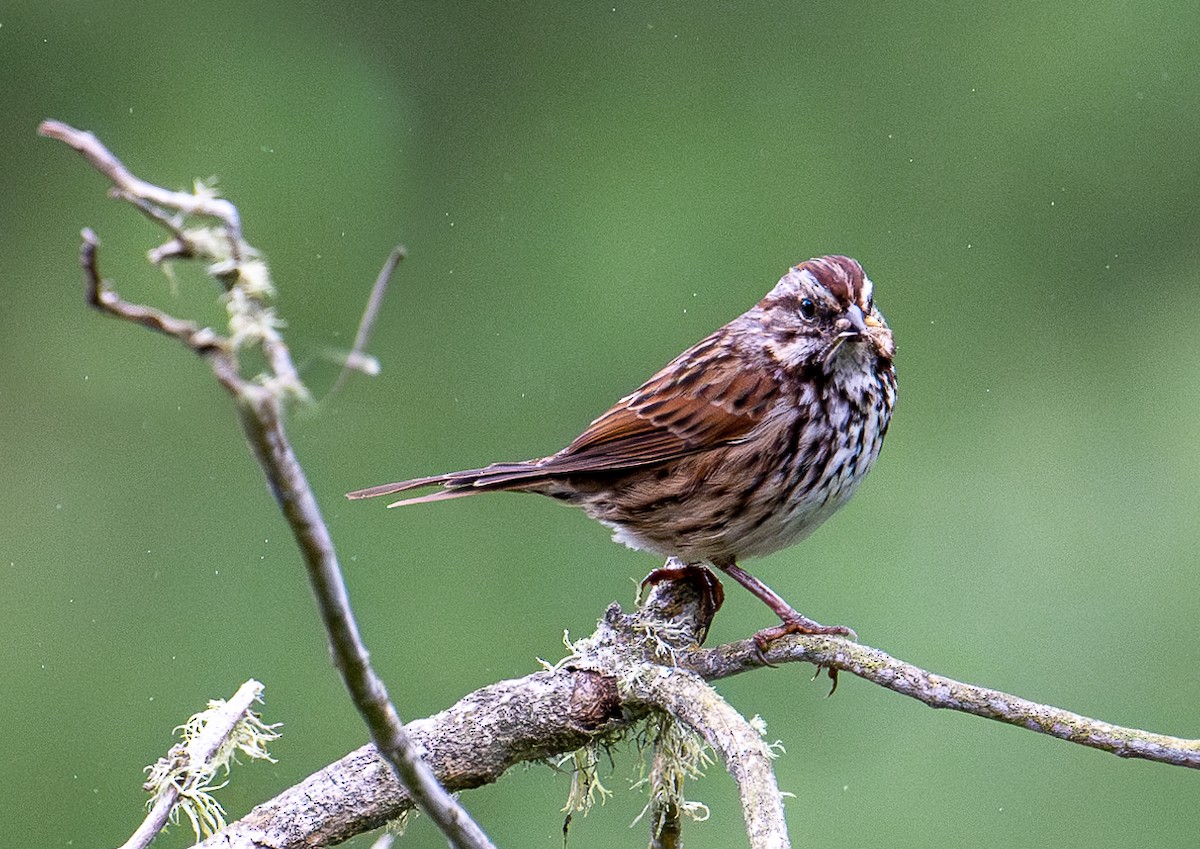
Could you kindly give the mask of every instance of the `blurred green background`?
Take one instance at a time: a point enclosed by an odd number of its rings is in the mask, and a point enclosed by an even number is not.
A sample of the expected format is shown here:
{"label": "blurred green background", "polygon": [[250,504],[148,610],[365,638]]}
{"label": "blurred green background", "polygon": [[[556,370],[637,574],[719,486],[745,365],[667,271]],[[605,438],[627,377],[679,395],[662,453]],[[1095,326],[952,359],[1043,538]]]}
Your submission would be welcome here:
{"label": "blurred green background", "polygon": [[[173,725],[252,675],[267,683],[266,719],[286,723],[276,765],[248,764],[222,796],[233,818],[366,740],[331,667],[293,544],[239,435],[229,403],[200,362],[168,341],[86,310],[76,260],[80,227],[99,231],[103,269],[125,295],[215,322],[221,313],[209,284],[182,270],[174,287],[141,259],[160,234],[133,211],[105,199],[106,183],[63,146],[34,137],[38,121],[52,116],[95,131],[141,176],[176,188],[215,174],[274,268],[290,339],[318,396],[336,376],[326,352],[349,344],[374,274],[397,240],[410,247],[371,346],[386,370],[293,417],[290,428],[338,543],[365,636],[404,717],[426,716],[472,689],[560,656],[562,630],[584,635],[612,599],[628,605],[654,558],[615,546],[583,515],[539,499],[503,496],[394,512],[340,494],[385,480],[549,453],[681,349],[752,305],[795,260],[840,251],[863,261],[899,343],[900,403],[881,462],[855,501],[806,543],[750,567],[808,615],[854,626],[865,641],[934,670],[1121,723],[1200,737],[1200,591],[1197,587],[1200,350],[1187,326],[1200,298],[1200,12],[1192,2],[928,3],[235,3],[7,1],[0,10],[3,163],[0,167],[0,459],[7,483],[0,492],[0,834],[6,844],[42,847],[118,845],[142,817],[141,768],[168,748]],[[797,846],[1194,847],[1200,786],[1194,772],[1114,757],[974,718],[935,711],[847,676],[833,699],[806,668],[780,668],[721,683],[722,693],[788,747],[777,765]],[[502,847],[559,847],[568,778],[531,766],[464,798]],[[603,776],[616,798],[572,827],[570,847],[645,846],[634,753],[623,751]],[[690,789],[714,814],[685,832],[691,848],[745,845],[734,787],[719,767]],[[710,639],[738,639],[772,622],[764,607],[734,587]],[[402,846],[444,846],[428,823],[417,821]],[[185,825],[161,840],[167,848],[191,842]]]}

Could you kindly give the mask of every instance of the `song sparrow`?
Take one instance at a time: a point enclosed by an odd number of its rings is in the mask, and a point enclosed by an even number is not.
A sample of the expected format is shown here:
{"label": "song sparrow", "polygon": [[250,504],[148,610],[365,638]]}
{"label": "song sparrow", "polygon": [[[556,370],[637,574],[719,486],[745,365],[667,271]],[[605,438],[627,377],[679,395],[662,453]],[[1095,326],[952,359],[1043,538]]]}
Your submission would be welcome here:
{"label": "song sparrow", "polygon": [[803,539],[848,500],[877,458],[896,397],[893,337],[873,299],[873,285],[856,260],[830,255],[795,265],[757,305],[691,347],[595,421],[567,447],[548,457],[401,481],[348,493],[348,498],[368,498],[437,485],[439,491],[394,502],[391,507],[499,491],[537,492],[580,507],[590,516],[614,530],[613,540],[670,557],[687,570],[709,564],[723,571],[771,607],[784,624],[757,633],[759,646],[787,632],[853,634],[847,627],[821,625],[797,612],[771,589],[737,565],[739,558],[769,554]]}

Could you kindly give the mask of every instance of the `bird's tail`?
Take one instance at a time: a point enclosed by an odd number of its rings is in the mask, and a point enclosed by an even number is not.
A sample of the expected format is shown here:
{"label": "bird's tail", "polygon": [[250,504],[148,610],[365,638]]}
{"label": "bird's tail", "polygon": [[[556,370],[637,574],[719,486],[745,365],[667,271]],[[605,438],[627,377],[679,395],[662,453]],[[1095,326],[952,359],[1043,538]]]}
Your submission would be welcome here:
{"label": "bird's tail", "polygon": [[346,497],[350,499],[363,499],[391,495],[431,486],[439,486],[443,488],[429,494],[401,499],[387,505],[389,508],[451,499],[492,491],[515,490],[535,488],[538,483],[545,481],[548,476],[536,461],[518,463],[497,463],[481,469],[466,470],[384,484],[347,493]]}

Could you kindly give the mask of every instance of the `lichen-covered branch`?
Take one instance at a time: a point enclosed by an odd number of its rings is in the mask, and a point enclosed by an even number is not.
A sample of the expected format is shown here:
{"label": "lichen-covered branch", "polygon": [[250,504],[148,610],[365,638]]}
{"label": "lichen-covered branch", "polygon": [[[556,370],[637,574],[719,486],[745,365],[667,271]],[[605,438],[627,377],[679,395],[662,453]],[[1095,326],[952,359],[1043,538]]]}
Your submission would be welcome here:
{"label": "lichen-covered branch", "polygon": [[[494,781],[510,766],[566,754],[596,739],[610,740],[645,720],[656,708],[673,711],[679,720],[700,731],[721,755],[738,784],[750,837],[762,841],[750,845],[787,845],[779,799],[763,742],[744,732],[745,719],[723,713],[727,708],[706,683],[773,664],[804,662],[853,674],[934,706],[972,713],[1120,754],[1197,768],[1200,764],[1200,740],[1185,740],[1111,725],[986,688],[950,681],[876,650],[838,637],[794,635],[778,642],[762,657],[750,639],[710,649],[697,649],[687,639],[701,630],[698,624],[688,625],[687,616],[703,616],[699,596],[689,596],[685,587],[665,583],[654,587],[642,611],[630,617],[611,607],[592,636],[572,644],[573,654],[553,669],[482,688],[440,714],[408,723],[415,740],[428,752],[430,764],[448,789],[463,790]],[[289,849],[338,842],[403,814],[412,805],[380,763],[369,745],[324,769],[254,811],[202,846]]]}
{"label": "lichen-covered branch", "polygon": [[207,710],[196,715],[181,728],[186,741],[173,747],[167,756],[148,769],[152,776],[145,786],[155,794],[147,817],[120,849],[145,849],[173,817],[182,799],[199,840],[203,823],[206,835],[224,826],[223,811],[210,794],[214,777],[222,769],[228,770],[231,758],[239,749],[249,757],[271,760],[264,744],[278,738],[273,726],[264,725],[251,710],[252,705],[261,699],[263,684],[250,679],[242,685],[228,701],[212,701]]}
{"label": "lichen-covered branch", "polygon": [[786,831],[782,797],[775,778],[771,753],[758,730],[698,675],[682,668],[660,666],[652,673],[639,676],[628,684],[629,698],[636,702],[644,701],[668,712],[682,723],[700,733],[720,756],[738,786],[748,838],[752,849],[785,849],[791,845]]}
{"label": "lichen-covered branch", "polygon": [[562,664],[599,673],[616,682],[622,708],[643,713],[645,707],[659,712],[666,721],[657,723],[654,775],[650,783],[653,836],[660,837],[663,828],[690,807],[682,793],[683,783],[697,774],[699,754],[674,725],[679,722],[704,739],[720,757],[738,786],[751,849],[785,849],[789,846],[782,797],[777,786],[769,750],[758,731],[698,675],[677,664],[708,630],[714,610],[706,604],[710,586],[702,581],[678,580],[652,582],[642,607],[631,617],[623,617],[615,607],[610,609],[593,635],[572,644],[573,655]]}
{"label": "lichen-covered branch", "polygon": [[[506,770],[519,763],[545,761],[598,742],[611,742],[658,711],[675,709],[709,737],[739,783],[748,775],[762,786],[749,794],[774,793],[777,799],[762,806],[778,813],[773,823],[760,823],[755,813],[755,833],[770,836],[751,843],[753,849],[788,846],[781,801],[768,765],[755,745],[713,727],[729,721],[750,727],[726,703],[723,710],[712,711],[714,693],[695,709],[678,704],[694,691],[677,685],[682,678],[706,687],[694,674],[663,664],[693,641],[697,629],[709,626],[701,593],[684,582],[656,583],[638,611],[625,615],[614,603],[591,636],[572,644],[572,654],[552,668],[476,690],[443,712],[406,726],[445,788],[456,792],[496,781]],[[209,849],[304,849],[317,845],[331,845],[400,817],[413,807],[410,798],[385,767],[370,744],[315,773],[200,845]]]}
{"label": "lichen-covered branch", "polygon": [[[454,793],[494,782],[510,767],[524,762],[539,762],[587,745],[594,737],[625,727],[637,718],[636,712],[623,715],[613,682],[594,672],[564,669],[538,672],[521,679],[499,682],[474,692],[438,715],[405,723],[411,739],[424,751],[425,759],[446,789]],[[296,849],[333,845],[398,818],[412,809],[412,800],[372,745],[365,745],[258,807],[201,845],[209,849],[242,847]]]}
{"label": "lichen-covered branch", "polygon": [[[985,688],[948,680],[874,649],[837,637],[795,635],[777,642],[763,657],[750,639],[710,649],[698,649],[690,639],[702,631],[700,595],[689,595],[686,587],[668,583],[655,586],[640,613],[630,617],[611,606],[593,636],[572,643],[573,654],[551,670],[482,688],[441,714],[409,723],[412,733],[430,755],[430,764],[448,788],[459,791],[494,781],[510,766],[566,754],[596,739],[610,740],[648,718],[654,709],[672,710],[679,720],[705,735],[738,783],[749,833],[761,845],[787,846],[781,807],[764,742],[745,732],[746,720],[723,713],[727,707],[706,683],[773,664],[806,662],[856,675],[934,706],[972,713],[1121,754],[1192,767],[1200,766],[1200,742],[1117,727]],[[288,849],[340,841],[403,814],[412,804],[381,769],[369,745],[321,771],[258,809],[205,846]],[[1102,744],[1106,739],[1123,741],[1119,747]]]}

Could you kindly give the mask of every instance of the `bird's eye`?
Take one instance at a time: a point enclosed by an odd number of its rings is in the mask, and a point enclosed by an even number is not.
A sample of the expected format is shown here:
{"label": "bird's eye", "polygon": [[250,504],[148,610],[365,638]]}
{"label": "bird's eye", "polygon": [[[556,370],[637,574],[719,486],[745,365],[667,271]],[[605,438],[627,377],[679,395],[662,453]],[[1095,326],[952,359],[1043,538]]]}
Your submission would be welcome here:
{"label": "bird's eye", "polygon": [[805,320],[810,321],[814,319],[816,315],[817,309],[813,300],[809,298],[804,298],[800,301],[799,310],[801,315]]}

